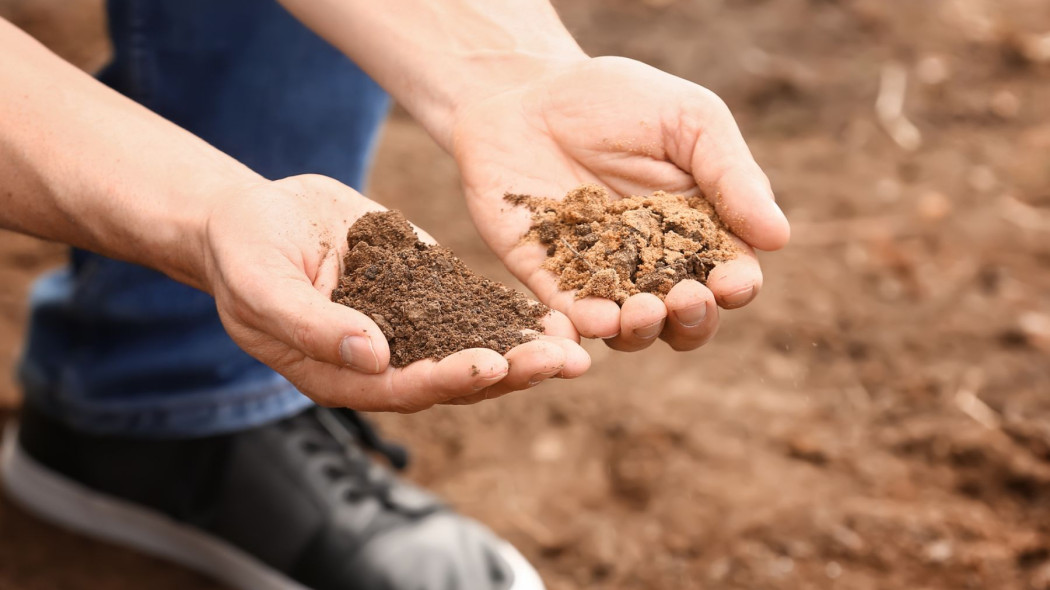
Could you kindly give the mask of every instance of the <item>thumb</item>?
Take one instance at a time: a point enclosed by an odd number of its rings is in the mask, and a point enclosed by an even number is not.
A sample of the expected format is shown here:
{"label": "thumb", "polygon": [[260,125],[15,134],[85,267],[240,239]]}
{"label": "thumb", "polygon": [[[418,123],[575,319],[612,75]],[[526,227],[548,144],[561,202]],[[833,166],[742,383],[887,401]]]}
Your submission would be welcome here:
{"label": "thumb", "polygon": [[340,366],[347,366],[363,373],[380,373],[388,367],[390,355],[387,341],[374,321],[359,311],[331,301],[305,280],[288,279],[270,287],[255,302],[253,313],[259,318],[257,329],[268,333],[288,346],[317,361]]}
{"label": "thumb", "polygon": [[776,203],[768,179],[754,159],[727,105],[712,92],[698,87],[700,92],[683,105],[678,132],[688,134],[674,143],[690,148],[686,150],[670,150],[674,163],[693,175],[697,184],[732,231],[753,247],[764,250],[776,250],[786,245],[790,236],[790,229],[787,219]]}

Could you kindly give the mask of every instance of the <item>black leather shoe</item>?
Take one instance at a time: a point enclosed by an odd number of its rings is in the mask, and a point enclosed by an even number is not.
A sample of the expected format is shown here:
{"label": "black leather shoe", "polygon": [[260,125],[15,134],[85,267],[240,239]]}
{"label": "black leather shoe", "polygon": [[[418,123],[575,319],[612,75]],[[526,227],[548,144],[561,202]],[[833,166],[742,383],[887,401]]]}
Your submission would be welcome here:
{"label": "black leather shoe", "polygon": [[283,421],[244,432],[201,439],[166,441],[95,436],[79,433],[27,407],[19,425],[7,428],[0,457],[3,486],[12,500],[41,517],[65,527],[175,561],[244,590],[539,590],[544,587],[535,571],[514,548],[477,523],[449,510],[430,494],[399,479],[371,459],[368,449],[387,455],[394,464],[405,462],[404,451],[383,441],[353,412],[315,408]]}

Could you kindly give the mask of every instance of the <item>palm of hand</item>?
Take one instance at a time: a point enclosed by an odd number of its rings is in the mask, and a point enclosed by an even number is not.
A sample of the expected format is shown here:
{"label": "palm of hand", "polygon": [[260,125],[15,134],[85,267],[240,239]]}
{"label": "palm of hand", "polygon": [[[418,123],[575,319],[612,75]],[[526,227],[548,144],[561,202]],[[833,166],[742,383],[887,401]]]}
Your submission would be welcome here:
{"label": "palm of hand", "polygon": [[576,342],[578,336],[565,316],[555,313],[545,318],[546,335],[510,350],[505,357],[490,349],[463,350],[439,361],[423,360],[402,368],[390,368],[388,344],[373,320],[359,312],[328,300],[339,278],[347,228],[363,214],[384,208],[334,180],[318,176],[302,176],[235,190],[213,210],[207,224],[206,253],[208,280],[226,331],[247,352],[276,370],[317,403],[366,410],[413,412],[438,403],[471,403],[530,387],[551,376],[570,378],[585,372],[590,360]]}
{"label": "palm of hand", "polygon": [[[481,101],[462,112],[454,131],[454,154],[459,164],[470,211],[483,238],[512,272],[546,303],[567,314],[583,336],[605,338],[612,347],[631,351],[650,345],[659,334],[677,349],[693,349],[709,340],[717,328],[717,305],[736,308],[752,300],[763,280],[751,246],[776,250],[788,240],[787,222],[774,203],[767,179],[753,160],[725,104],[707,90],[644,65],[620,58],[597,58],[578,63],[521,87]],[[692,280],[677,284],[663,301],[651,294],[633,295],[621,308],[614,302],[595,298],[575,299],[573,293],[558,291],[554,275],[540,268],[546,253],[539,245],[519,242],[531,223],[529,212],[502,201],[508,191],[557,198],[581,183],[600,183],[618,195],[645,194],[657,190],[689,195],[719,195],[714,204],[733,231],[742,238],[743,255],[714,269],[706,287]]]}

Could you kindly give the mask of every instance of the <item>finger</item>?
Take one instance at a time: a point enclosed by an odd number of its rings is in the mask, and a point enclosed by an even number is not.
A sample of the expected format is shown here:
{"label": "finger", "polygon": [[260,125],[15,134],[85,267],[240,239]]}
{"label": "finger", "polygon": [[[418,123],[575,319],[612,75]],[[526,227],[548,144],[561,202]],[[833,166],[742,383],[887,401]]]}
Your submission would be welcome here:
{"label": "finger", "polygon": [[565,316],[562,312],[552,309],[550,313],[541,320],[544,327],[544,334],[567,339],[575,343],[580,342],[580,335],[567,316]]}
{"label": "finger", "polygon": [[534,386],[545,380],[558,374],[565,366],[565,353],[562,347],[550,338],[539,337],[539,339],[514,347],[505,356],[510,366],[509,374],[495,386],[510,391],[524,389]]}
{"label": "finger", "polygon": [[580,335],[587,338],[610,338],[616,336],[620,331],[619,307],[614,301],[596,297],[576,299],[576,292],[559,289],[557,276],[540,266],[546,257],[545,250],[541,247],[532,244],[519,246],[507,254],[507,263],[509,268],[532,268],[531,272],[519,277],[538,298],[550,307],[563,313],[569,318]]}
{"label": "finger", "polygon": [[[547,336],[540,336],[541,339],[561,348],[565,354],[564,365],[560,371],[549,370],[524,382],[524,387],[520,377],[510,380],[505,379],[475,394],[452,399],[444,403],[451,405],[468,405],[500,397],[514,391],[537,385],[551,377],[567,379],[571,379],[581,375],[590,367],[591,361],[589,354],[577,344],[564,338]],[[528,372],[522,370],[522,375]]]}
{"label": "finger", "polygon": [[330,247],[326,246],[327,250],[323,256],[314,274],[312,283],[316,291],[325,294],[330,294],[338,286],[340,278],[342,274],[342,257],[340,248],[347,249],[341,244],[334,247]]}
{"label": "finger", "polygon": [[439,361],[429,360],[418,361],[403,368],[388,368],[384,373],[376,375],[363,375],[350,369],[323,363],[307,358],[282,374],[313,400],[321,405],[345,407],[366,411],[394,411],[404,413],[416,412],[455,398],[476,394],[506,377],[509,369],[507,360],[497,352],[486,349],[467,349],[453,354]]}
{"label": "finger", "polygon": [[440,403],[444,405],[472,405],[499,396],[494,393],[490,393],[488,388],[476,394],[451,399]]}
{"label": "finger", "polygon": [[[608,339],[617,336],[620,332],[620,306],[612,300],[596,297],[585,297],[581,299],[575,299],[569,304],[567,314],[573,324],[582,336],[592,338]],[[569,295],[575,297],[574,292]]]}
{"label": "finger", "polygon": [[686,280],[675,285],[664,299],[668,312],[668,316],[662,337],[673,349],[681,351],[694,349],[708,342],[716,333],[719,321],[718,311],[714,295],[707,287],[694,280]]}
{"label": "finger", "polygon": [[530,287],[537,296],[546,301],[549,306],[561,312],[568,317],[578,334],[587,338],[611,338],[617,335],[620,329],[620,308],[614,301],[597,297],[576,298],[576,291],[557,290],[556,279],[548,272],[544,270],[537,282],[540,287]]}
{"label": "finger", "polygon": [[710,273],[707,280],[707,287],[713,292],[718,303],[722,308],[731,309],[742,307],[754,299],[759,292],[763,283],[763,277],[759,263],[753,250],[744,244],[740,243],[741,253],[734,259],[718,264]]}
{"label": "finger", "polygon": [[548,336],[540,336],[544,340],[550,342],[560,347],[564,354],[564,367],[554,376],[563,379],[572,379],[583,375],[589,368],[591,364],[591,360],[590,356],[583,347],[576,342],[562,337]]}
{"label": "finger", "polygon": [[[435,363],[431,361],[420,361],[404,368],[404,374],[392,376],[391,390],[394,397],[406,400],[405,405],[413,411],[417,408],[421,409],[456,398],[474,394],[506,379],[510,372],[510,362],[497,352],[489,349],[476,348],[458,351]],[[412,377],[412,369],[418,363],[426,363],[420,370],[429,371],[426,381],[420,382]]]}
{"label": "finger", "polygon": [[559,374],[565,366],[565,354],[561,346],[547,339],[542,338],[517,346],[505,355],[510,366],[509,374],[497,383],[485,389],[484,394],[475,396],[481,399],[491,399],[508,393],[533,387]]}
{"label": "finger", "polygon": [[768,179],[752,156],[729,109],[721,99],[706,89],[701,89],[690,104],[684,106],[678,131],[692,136],[690,141],[680,141],[674,143],[688,145],[691,150],[671,149],[667,151],[676,164],[691,173],[704,193],[733,232],[754,247],[765,250],[776,250],[786,245],[790,236],[790,228],[786,218],[776,203]]}
{"label": "finger", "polygon": [[263,288],[253,290],[254,297],[243,304],[249,308],[254,328],[273,337],[310,358],[324,363],[348,367],[364,373],[381,373],[389,364],[389,347],[384,335],[372,320],[361,312],[330,301],[308,282],[289,279],[270,283]]}
{"label": "finger", "polygon": [[644,349],[652,344],[662,332],[667,314],[667,306],[657,296],[650,293],[641,293],[629,297],[622,307],[620,316],[621,320],[620,335],[605,341],[612,349],[629,352]]}
{"label": "finger", "polygon": [[560,312],[553,310],[543,319],[544,329],[544,339],[555,343],[562,348],[565,353],[565,365],[557,377],[565,379],[575,378],[583,374],[589,369],[591,362],[590,356],[579,344],[580,337],[577,331],[568,318]]}

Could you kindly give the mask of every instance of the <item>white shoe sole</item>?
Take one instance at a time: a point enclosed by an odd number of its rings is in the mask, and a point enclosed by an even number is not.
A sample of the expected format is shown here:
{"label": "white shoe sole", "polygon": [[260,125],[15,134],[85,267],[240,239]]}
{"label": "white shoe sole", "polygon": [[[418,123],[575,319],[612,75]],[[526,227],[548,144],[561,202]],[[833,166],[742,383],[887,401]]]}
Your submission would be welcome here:
{"label": "white shoe sole", "polygon": [[[104,540],[171,561],[214,578],[234,588],[242,590],[310,590],[233,546],[195,529],[149,510],[94,491],[47,469],[25,453],[17,443],[17,426],[13,424],[5,430],[0,451],[0,482],[8,497],[23,508],[43,519],[70,530]],[[544,586],[537,572],[513,546],[505,542],[500,546],[502,556],[514,571],[513,590],[545,590]]]}

